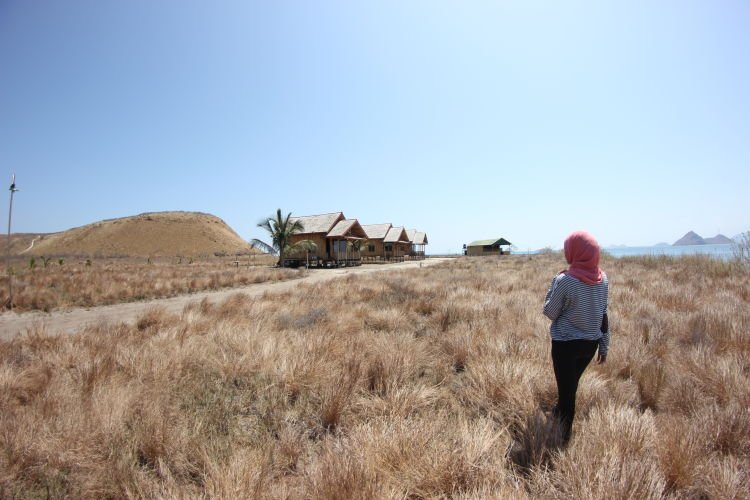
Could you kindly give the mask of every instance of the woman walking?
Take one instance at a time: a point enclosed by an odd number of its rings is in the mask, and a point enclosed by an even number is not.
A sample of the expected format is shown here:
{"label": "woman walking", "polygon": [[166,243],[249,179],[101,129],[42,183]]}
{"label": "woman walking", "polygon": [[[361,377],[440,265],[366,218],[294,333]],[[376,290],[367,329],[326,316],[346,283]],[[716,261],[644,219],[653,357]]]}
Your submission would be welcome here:
{"label": "woman walking", "polygon": [[609,343],[607,311],[608,301],[608,282],[606,274],[599,269],[600,248],[594,237],[585,231],[577,231],[570,234],[564,242],[564,255],[570,267],[554,277],[545,299],[544,314],[552,320],[550,331],[552,342],[551,353],[558,392],[558,401],[553,413],[560,421],[564,441],[569,442],[575,410],[575,400],[579,380],[598,348],[598,364],[606,362]]}

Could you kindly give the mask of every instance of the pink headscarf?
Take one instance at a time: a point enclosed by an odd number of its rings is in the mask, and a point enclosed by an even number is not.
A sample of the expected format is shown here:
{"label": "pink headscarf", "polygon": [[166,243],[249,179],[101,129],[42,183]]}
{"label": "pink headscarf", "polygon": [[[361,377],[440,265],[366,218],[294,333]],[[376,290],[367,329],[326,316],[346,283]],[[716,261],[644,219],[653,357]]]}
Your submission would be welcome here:
{"label": "pink headscarf", "polygon": [[563,271],[586,284],[597,284],[602,282],[602,272],[599,267],[600,251],[599,245],[593,236],[589,233],[585,231],[575,231],[568,236],[564,243],[564,253],[569,266],[568,271]]}

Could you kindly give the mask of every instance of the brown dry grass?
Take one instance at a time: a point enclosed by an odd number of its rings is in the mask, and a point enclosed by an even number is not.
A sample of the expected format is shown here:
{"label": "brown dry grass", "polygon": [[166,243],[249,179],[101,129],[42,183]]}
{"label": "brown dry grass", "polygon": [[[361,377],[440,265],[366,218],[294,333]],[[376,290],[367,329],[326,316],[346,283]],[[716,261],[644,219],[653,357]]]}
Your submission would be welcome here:
{"label": "brown dry grass", "polygon": [[101,325],[68,337],[47,337],[42,330],[0,345],[0,496],[102,498],[144,497],[383,498],[747,498],[750,493],[750,306],[750,276],[729,264],[699,259],[604,259],[611,283],[612,346],[607,364],[589,368],[581,382],[573,440],[567,448],[560,447],[556,428],[546,418],[556,396],[549,354],[548,321],[541,315],[541,302],[552,275],[562,266],[559,254],[534,258],[460,259],[446,265],[385,275],[357,276],[257,300],[238,294],[223,303],[195,303],[176,316],[152,309],[134,325]]}
{"label": "brown dry grass", "polygon": [[[14,309],[18,311],[49,311],[62,308],[79,307],[90,307],[149,299],[169,297],[182,294],[297,278],[304,274],[303,270],[274,269],[269,266],[276,260],[273,256],[260,255],[254,256],[219,258],[196,260],[185,258],[161,259],[140,259],[93,259],[88,266],[85,260],[64,260],[62,266],[57,259],[50,259],[45,266],[43,260],[36,258],[33,269],[29,265],[30,260],[14,262],[13,293]],[[8,304],[8,277],[6,272],[0,275],[0,304]]]}

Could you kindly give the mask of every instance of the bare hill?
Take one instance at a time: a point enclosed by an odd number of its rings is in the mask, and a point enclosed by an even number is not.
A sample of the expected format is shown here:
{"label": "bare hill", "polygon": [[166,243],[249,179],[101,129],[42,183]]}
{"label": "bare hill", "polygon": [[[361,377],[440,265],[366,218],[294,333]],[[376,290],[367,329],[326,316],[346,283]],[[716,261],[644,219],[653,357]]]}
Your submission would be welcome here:
{"label": "bare hill", "polygon": [[193,212],[155,212],[97,222],[58,233],[43,235],[35,243],[27,255],[82,255],[108,257],[117,256],[140,257],[175,256],[197,257],[201,256],[250,254],[256,251],[221,219],[213,215]]}
{"label": "bare hill", "polygon": [[681,238],[672,244],[675,246],[694,245],[701,245],[705,244],[705,240],[699,235],[693,231],[690,231]]}
{"label": "bare hill", "polygon": [[690,231],[672,245],[676,246],[681,245],[693,245],[716,244],[731,244],[732,240],[721,234],[717,234],[716,236],[708,238],[704,238],[692,231]]}
{"label": "bare hill", "polygon": [[705,238],[706,245],[707,244],[732,244],[733,240],[722,234],[717,234],[716,236],[708,238]]}

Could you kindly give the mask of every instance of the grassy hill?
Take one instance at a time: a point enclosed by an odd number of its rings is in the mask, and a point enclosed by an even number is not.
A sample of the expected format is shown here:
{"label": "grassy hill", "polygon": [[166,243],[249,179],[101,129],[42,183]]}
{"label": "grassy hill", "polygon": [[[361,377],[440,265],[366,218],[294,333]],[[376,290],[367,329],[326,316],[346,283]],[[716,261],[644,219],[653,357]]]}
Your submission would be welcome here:
{"label": "grassy hill", "polygon": [[[10,251],[11,255],[27,254],[33,241],[35,245],[41,238],[45,236],[44,234],[36,233],[14,233],[11,237],[11,247]],[[3,233],[0,237],[0,255],[4,256],[7,251],[7,235]]]}
{"label": "grassy hill", "polygon": [[27,250],[34,235],[13,235],[13,253],[17,255],[26,249],[25,255],[83,255],[103,257],[124,256],[130,257],[185,256],[196,257],[214,255],[228,255],[249,254],[256,251],[221,219],[209,214],[193,212],[155,212],[97,222],[58,233],[40,235],[31,249]]}

